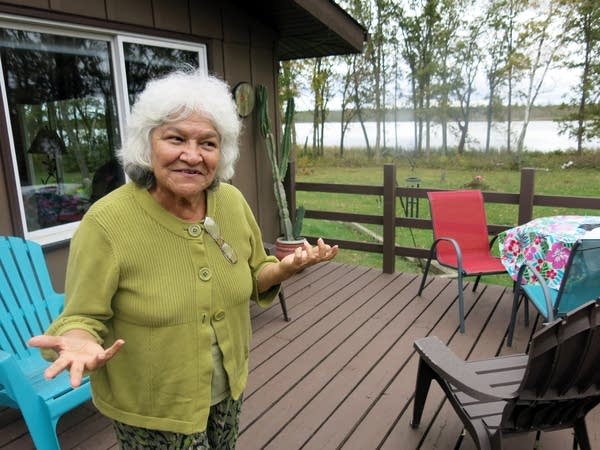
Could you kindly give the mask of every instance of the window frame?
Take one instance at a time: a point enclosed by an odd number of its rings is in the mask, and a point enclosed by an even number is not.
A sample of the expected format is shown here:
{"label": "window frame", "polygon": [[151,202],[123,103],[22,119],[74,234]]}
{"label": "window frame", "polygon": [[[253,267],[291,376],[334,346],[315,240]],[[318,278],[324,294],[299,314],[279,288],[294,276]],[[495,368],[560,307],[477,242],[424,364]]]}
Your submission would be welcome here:
{"label": "window frame", "polygon": [[[133,43],[158,47],[174,48],[187,51],[198,52],[199,69],[208,74],[207,55],[207,48],[205,43],[187,41],[121,31],[109,28],[101,28],[69,24],[37,19],[32,19],[3,14],[0,14],[0,27],[42,33],[57,34],[74,38],[89,39],[104,41],[109,44],[109,56],[113,68],[111,76],[114,84],[118,119],[119,135],[123,137],[126,122],[130,114],[127,87],[123,44],[128,43]],[[6,184],[14,184],[17,199],[18,211],[10,210],[11,216],[17,216],[24,238],[37,242],[42,245],[48,245],[70,240],[81,221],[72,222],[32,231],[28,231],[22,189],[18,172],[18,166],[4,78],[4,68],[0,59],[0,87],[1,99],[4,110],[4,117],[10,150],[10,157],[4,159],[12,166],[6,170],[12,172],[13,178],[7,177]]]}

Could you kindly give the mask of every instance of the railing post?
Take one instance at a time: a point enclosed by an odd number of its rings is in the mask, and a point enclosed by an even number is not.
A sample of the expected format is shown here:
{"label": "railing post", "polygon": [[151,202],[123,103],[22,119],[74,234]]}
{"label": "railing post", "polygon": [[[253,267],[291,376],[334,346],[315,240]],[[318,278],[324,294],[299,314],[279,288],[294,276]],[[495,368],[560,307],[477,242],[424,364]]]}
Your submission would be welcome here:
{"label": "railing post", "polygon": [[394,273],[395,269],[395,229],[396,207],[396,166],[393,164],[384,164],[384,171],[383,204],[383,273]]}
{"label": "railing post", "polygon": [[535,177],[535,168],[522,168],[521,170],[519,203],[518,220],[519,225],[532,220],[533,216],[533,208]]}

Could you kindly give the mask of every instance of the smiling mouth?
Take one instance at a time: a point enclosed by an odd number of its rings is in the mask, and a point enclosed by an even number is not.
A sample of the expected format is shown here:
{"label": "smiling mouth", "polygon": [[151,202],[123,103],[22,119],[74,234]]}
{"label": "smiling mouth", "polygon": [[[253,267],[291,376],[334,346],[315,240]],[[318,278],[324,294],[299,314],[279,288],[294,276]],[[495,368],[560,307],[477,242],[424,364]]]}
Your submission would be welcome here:
{"label": "smiling mouth", "polygon": [[202,172],[198,170],[186,169],[179,169],[174,171],[176,172],[193,175],[202,175]]}

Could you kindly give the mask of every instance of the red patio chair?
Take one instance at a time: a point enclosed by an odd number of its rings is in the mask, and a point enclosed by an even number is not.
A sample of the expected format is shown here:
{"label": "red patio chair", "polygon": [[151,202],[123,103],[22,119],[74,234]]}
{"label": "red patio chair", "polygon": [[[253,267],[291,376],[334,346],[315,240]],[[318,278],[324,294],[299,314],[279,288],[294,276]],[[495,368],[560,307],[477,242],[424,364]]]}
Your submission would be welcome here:
{"label": "red patio chair", "polygon": [[495,240],[496,236],[489,243],[487,223],[482,192],[478,190],[460,190],[451,191],[428,192],[434,238],[424,272],[418,294],[422,293],[431,262],[434,257],[441,265],[456,269],[458,276],[458,293],[460,329],[461,333],[465,332],[464,316],[463,276],[478,276],[473,286],[473,292],[477,288],[481,275],[505,273],[506,271],[499,258],[492,255],[490,251],[491,246]]}

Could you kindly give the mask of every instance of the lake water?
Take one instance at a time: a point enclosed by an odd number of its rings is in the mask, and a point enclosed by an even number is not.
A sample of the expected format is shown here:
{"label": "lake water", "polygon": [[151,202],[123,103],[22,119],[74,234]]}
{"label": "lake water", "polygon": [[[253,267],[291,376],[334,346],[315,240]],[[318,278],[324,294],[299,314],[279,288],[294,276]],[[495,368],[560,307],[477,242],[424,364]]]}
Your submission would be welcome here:
{"label": "lake water", "polygon": [[[552,121],[531,121],[528,126],[525,141],[525,149],[546,152],[558,150],[576,150],[576,139],[558,133],[558,124]],[[397,132],[394,131],[394,122],[386,122],[386,143],[389,148],[396,148],[396,138],[399,149],[403,150],[412,149],[414,145],[414,127],[413,122],[396,122]],[[470,150],[481,150],[485,149],[486,129],[486,122],[471,122],[469,128],[469,135],[466,148]],[[367,148],[361,127],[358,122],[352,122],[345,135],[344,148]],[[506,149],[506,123],[494,123],[492,129],[490,144],[491,148]],[[340,147],[340,123],[325,123],[324,146]],[[312,123],[296,123],[297,144],[302,146],[306,142],[312,146]],[[431,135],[431,148],[440,148],[442,143],[441,126],[433,124]],[[449,127],[448,136],[448,145],[453,148],[459,143],[455,125]],[[376,123],[368,121],[365,125],[371,146],[375,144]],[[513,135],[512,148],[516,148],[516,141],[523,122],[512,122],[511,129]],[[600,149],[600,139],[596,139],[590,142],[584,142],[584,149]]]}

